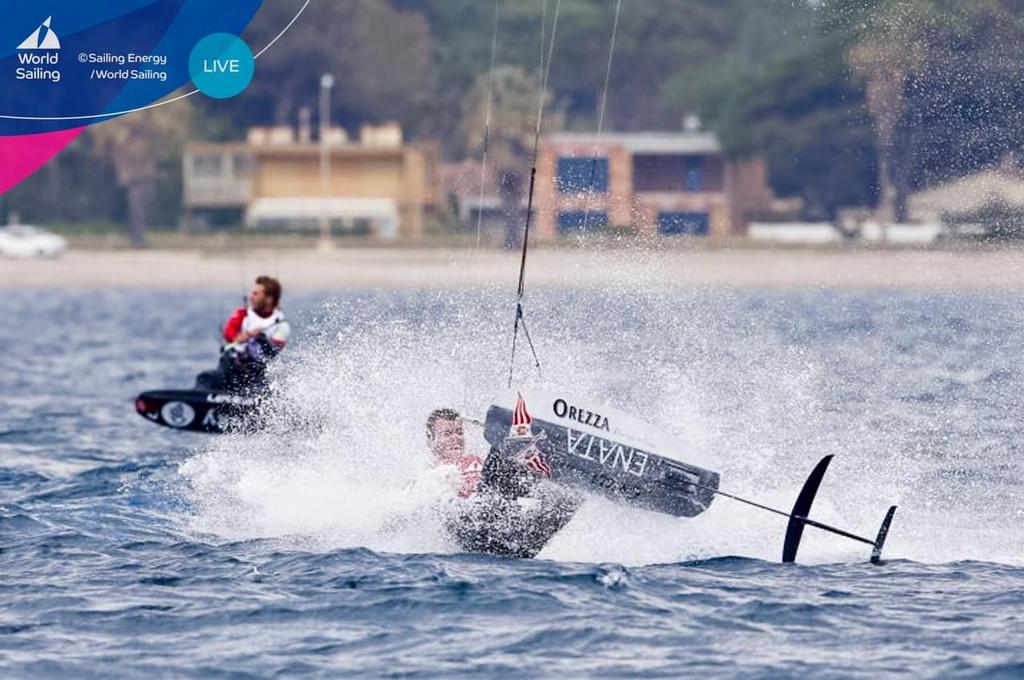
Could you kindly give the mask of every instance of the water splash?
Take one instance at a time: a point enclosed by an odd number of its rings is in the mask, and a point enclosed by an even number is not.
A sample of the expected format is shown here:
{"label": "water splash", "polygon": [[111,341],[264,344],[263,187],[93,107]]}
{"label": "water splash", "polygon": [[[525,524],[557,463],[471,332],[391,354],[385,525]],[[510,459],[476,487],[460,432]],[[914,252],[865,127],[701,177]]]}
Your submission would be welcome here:
{"label": "water splash", "polygon": [[[1010,386],[1019,383],[1019,370],[1007,358],[1008,340],[988,327],[994,321],[954,313],[961,307],[940,296],[882,296],[869,293],[761,293],[669,290],[641,283],[607,290],[553,290],[532,294],[528,311],[545,369],[542,379],[524,362],[516,371],[531,388],[564,390],[635,413],[687,440],[719,462],[724,489],[788,510],[806,475],[821,455],[837,454],[812,516],[872,538],[890,502],[901,505],[886,551],[889,556],[935,563],[970,558],[1020,564],[1024,540],[1006,519],[1022,515],[1014,490],[1022,475],[1008,440],[1021,429],[1008,415],[1020,403]],[[191,489],[192,528],[226,538],[276,537],[328,549],[359,546],[399,552],[453,551],[432,508],[446,487],[430,469],[423,429],[425,416],[436,406],[453,406],[472,416],[481,417],[492,395],[504,386],[511,306],[504,291],[475,291],[372,293],[340,297],[323,306],[309,325],[314,332],[282,360],[274,407],[323,426],[306,430],[281,428],[220,439],[181,467]],[[540,555],[551,559],[639,564],[698,559],[733,554],[778,561],[786,520],[719,498],[707,513],[690,521],[666,517],[592,499]],[[805,563],[867,559],[868,548],[810,529],[799,554]],[[469,429],[470,449],[486,450],[480,431]]]}

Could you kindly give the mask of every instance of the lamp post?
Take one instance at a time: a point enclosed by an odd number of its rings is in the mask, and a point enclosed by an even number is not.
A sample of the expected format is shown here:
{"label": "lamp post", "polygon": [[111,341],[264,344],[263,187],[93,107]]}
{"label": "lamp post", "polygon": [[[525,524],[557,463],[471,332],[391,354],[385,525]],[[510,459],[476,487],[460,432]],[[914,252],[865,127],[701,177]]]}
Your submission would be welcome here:
{"label": "lamp post", "polygon": [[330,93],[335,81],[333,75],[325,72],[320,79],[319,115],[320,177],[321,182],[319,220],[320,237],[318,248],[323,251],[330,251],[333,247],[330,231],[327,210],[330,180],[330,151],[328,143],[328,132],[330,128]]}

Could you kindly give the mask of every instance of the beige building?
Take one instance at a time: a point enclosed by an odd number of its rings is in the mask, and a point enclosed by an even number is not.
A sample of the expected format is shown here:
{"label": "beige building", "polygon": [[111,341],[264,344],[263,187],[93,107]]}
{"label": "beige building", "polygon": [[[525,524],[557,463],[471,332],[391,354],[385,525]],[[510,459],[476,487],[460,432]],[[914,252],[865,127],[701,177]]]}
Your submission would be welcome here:
{"label": "beige building", "polygon": [[767,185],[767,171],[763,160],[730,161],[724,158],[717,137],[709,132],[679,132],[606,133],[598,140],[594,134],[564,133],[546,136],[538,152],[536,190],[538,239],[553,240],[560,235],[619,227],[647,234],[725,237],[743,234],[752,216],[769,211],[773,197]]}
{"label": "beige building", "polygon": [[915,192],[908,197],[907,212],[910,221],[924,223],[944,223],[964,215],[976,213],[988,207],[1001,206],[1015,210],[1024,210],[1024,172],[1009,160],[996,166]]}
{"label": "beige building", "polygon": [[357,141],[350,141],[343,129],[335,128],[325,132],[326,157],[319,141],[310,141],[308,130],[297,137],[291,127],[250,129],[247,143],[217,144],[193,143],[186,146],[183,162],[185,220],[190,224],[207,211],[241,208],[246,226],[294,229],[316,229],[324,217],[335,234],[350,234],[385,240],[420,240],[426,219],[436,209],[438,198],[436,174],[438,151],[434,144],[403,144],[401,131],[395,123],[378,126],[364,126]]}

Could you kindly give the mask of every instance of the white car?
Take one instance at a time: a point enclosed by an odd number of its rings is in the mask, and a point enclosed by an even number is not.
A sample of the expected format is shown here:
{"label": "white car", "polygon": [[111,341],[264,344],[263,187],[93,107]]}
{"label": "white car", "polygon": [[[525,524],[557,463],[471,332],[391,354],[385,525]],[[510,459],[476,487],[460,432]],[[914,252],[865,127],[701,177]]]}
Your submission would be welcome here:
{"label": "white car", "polygon": [[67,247],[67,241],[62,237],[30,225],[10,225],[5,227],[0,227],[0,255],[11,257],[58,257]]}

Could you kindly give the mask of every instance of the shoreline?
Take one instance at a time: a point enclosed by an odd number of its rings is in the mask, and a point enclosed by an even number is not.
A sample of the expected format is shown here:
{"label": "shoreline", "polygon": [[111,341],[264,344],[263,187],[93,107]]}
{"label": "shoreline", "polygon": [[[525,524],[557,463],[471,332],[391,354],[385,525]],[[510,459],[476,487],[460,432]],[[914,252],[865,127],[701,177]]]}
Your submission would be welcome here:
{"label": "shoreline", "polygon": [[[528,286],[578,288],[647,286],[794,289],[820,288],[918,290],[1024,290],[1024,250],[904,250],[682,249],[649,250],[599,249],[536,249],[530,251],[527,263]],[[259,274],[277,275],[289,290],[344,288],[458,288],[516,286],[520,253],[496,250],[359,248],[328,251],[248,249],[236,252],[188,250],[72,250],[57,259],[0,259],[0,289],[100,289],[105,288],[196,289],[245,287]]]}

